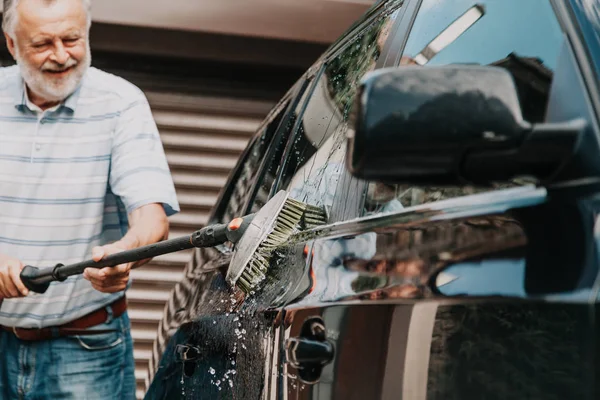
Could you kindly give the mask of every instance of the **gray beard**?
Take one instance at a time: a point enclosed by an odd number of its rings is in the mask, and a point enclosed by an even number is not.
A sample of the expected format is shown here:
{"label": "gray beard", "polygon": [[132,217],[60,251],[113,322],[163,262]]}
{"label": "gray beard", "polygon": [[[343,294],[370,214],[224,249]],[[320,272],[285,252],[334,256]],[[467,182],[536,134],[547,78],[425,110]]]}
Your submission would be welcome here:
{"label": "gray beard", "polygon": [[91,52],[89,42],[86,46],[86,55],[84,59],[80,60],[68,77],[60,79],[50,79],[44,75],[41,69],[34,67],[21,57],[17,47],[15,49],[15,56],[22,78],[29,89],[38,96],[48,102],[59,102],[64,100],[76,90],[85,75],[91,64]]}

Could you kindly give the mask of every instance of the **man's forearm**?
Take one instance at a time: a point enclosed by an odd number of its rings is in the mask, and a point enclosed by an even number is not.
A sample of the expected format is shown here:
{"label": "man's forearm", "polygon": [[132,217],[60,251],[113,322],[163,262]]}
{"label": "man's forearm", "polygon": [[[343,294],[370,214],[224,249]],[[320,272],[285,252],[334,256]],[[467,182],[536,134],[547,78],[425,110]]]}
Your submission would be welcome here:
{"label": "man's forearm", "polygon": [[[168,238],[169,223],[163,208],[161,204],[151,204],[141,207],[133,211],[129,216],[130,225],[127,234],[118,242],[128,249],[132,249],[151,244],[164,240]],[[134,263],[133,268],[137,267],[149,261],[150,260],[145,260]]]}

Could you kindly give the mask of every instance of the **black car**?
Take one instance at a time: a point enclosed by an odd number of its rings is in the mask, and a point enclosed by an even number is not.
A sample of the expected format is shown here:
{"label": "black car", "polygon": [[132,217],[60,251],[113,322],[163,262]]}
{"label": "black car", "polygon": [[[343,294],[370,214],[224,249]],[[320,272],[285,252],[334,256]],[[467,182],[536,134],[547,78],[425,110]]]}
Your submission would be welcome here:
{"label": "black car", "polygon": [[213,211],[211,222],[222,222],[257,211],[279,191],[326,211],[328,224],[314,229],[304,242],[290,244],[273,254],[267,281],[249,296],[228,285],[225,277],[234,247],[229,244],[197,251],[168,302],[155,345],[146,399],[600,399],[598,309],[600,288],[598,240],[600,200],[600,4],[594,0],[380,0],[302,76],[267,117],[241,157]]}

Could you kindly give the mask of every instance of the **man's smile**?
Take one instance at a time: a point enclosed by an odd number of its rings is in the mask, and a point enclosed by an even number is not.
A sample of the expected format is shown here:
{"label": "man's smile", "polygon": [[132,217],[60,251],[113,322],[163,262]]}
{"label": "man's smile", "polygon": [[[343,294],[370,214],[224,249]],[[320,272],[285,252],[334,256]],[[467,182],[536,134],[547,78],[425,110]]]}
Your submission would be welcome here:
{"label": "man's smile", "polygon": [[49,74],[50,76],[57,77],[62,77],[66,75],[70,72],[76,67],[74,66],[73,66],[60,70],[45,70],[42,72]]}

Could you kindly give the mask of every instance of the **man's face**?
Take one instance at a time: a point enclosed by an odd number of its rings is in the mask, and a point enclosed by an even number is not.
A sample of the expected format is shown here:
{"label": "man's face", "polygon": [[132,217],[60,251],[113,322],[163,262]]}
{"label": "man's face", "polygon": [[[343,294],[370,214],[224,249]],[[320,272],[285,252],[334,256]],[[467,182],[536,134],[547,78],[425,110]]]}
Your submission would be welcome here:
{"label": "man's face", "polygon": [[59,0],[49,5],[43,0],[21,0],[17,7],[17,18],[14,33],[14,38],[7,37],[8,47],[17,61],[24,79],[32,95],[48,102],[56,102],[61,101],[75,91],[91,62],[90,50],[87,32],[87,18],[86,11],[80,0]]}

